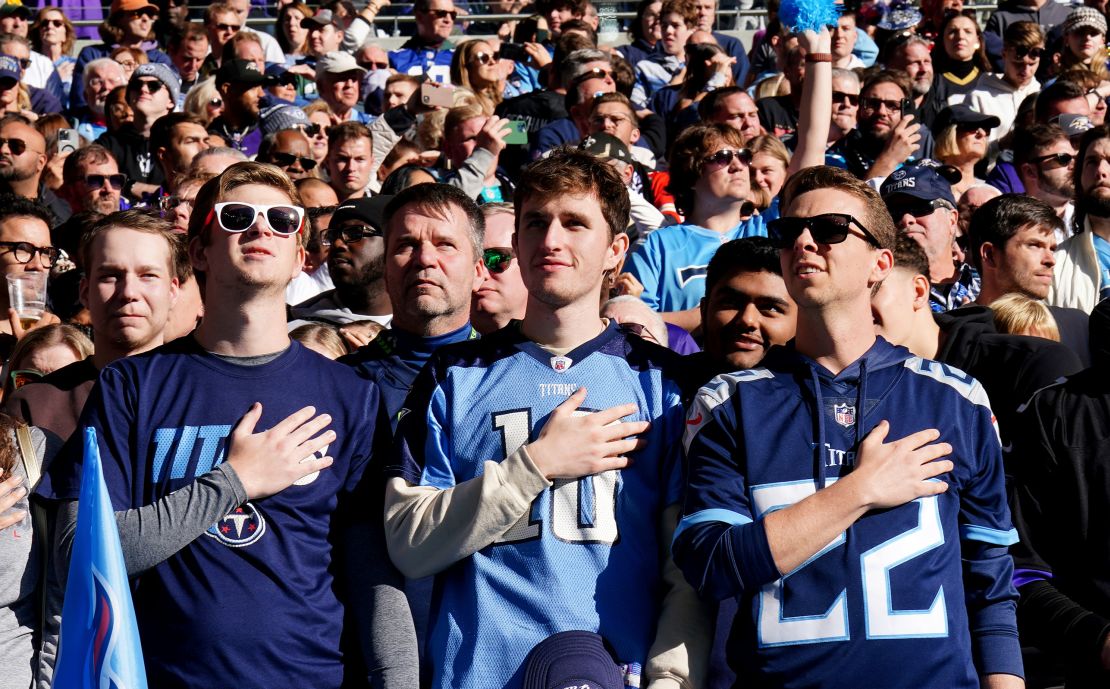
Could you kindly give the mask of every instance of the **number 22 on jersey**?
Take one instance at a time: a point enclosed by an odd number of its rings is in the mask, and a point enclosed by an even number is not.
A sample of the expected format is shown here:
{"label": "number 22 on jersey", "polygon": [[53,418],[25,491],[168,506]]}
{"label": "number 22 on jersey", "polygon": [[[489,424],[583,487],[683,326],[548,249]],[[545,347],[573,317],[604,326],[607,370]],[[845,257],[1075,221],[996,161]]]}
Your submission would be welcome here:
{"label": "number 22 on jersey", "polygon": [[[792,572],[763,587],[759,595],[759,644],[764,647],[849,640],[853,631],[849,629],[848,596],[862,595],[865,623],[864,636],[869,639],[944,637],[948,632],[944,589],[940,586],[928,610],[894,610],[890,582],[890,571],[901,564],[912,568],[911,560],[944,544],[937,496],[930,496],[913,501],[918,507],[918,525],[860,554],[862,592],[842,590],[822,615],[791,616],[783,605],[785,590],[793,576],[845,542],[844,532]],[[816,488],[812,480],[754,486],[751,492],[757,518],[795,503],[814,493]],[[830,486],[837,479],[829,479]]]}
{"label": "number 22 on jersey", "polygon": [[[619,531],[616,519],[616,504],[620,478],[619,469],[576,479],[556,479],[548,492],[550,508],[546,518],[532,518],[537,503],[545,496],[541,494],[520,519],[498,539],[492,545],[499,545],[529,541],[541,538],[546,527],[556,539],[568,543],[614,545],[619,539]],[[531,430],[531,409],[522,409],[491,414],[493,429],[502,435],[503,459],[515,452],[528,441]],[[584,415],[591,412],[579,410],[574,415]]]}

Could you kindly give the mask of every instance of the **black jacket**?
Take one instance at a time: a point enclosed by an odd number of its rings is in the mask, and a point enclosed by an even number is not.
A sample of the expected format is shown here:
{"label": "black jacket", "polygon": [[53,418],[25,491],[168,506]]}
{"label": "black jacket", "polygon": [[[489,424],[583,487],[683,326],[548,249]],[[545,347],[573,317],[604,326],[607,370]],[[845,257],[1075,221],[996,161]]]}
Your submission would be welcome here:
{"label": "black jacket", "polygon": [[1034,392],[1053,383],[1060,378],[1080,371],[1082,366],[1074,353],[1062,344],[1041,338],[1001,334],[996,331],[991,309],[975,305],[933,315],[944,334],[936,359],[970,374],[984,386],[999,424],[1004,448],[1007,444],[1017,408],[1031,398]]}
{"label": "black jacket", "polygon": [[1023,640],[1055,655],[1067,670],[1067,689],[1100,689],[1110,686],[1110,674],[1099,667],[1099,654],[1110,630],[1110,376],[1110,370],[1096,366],[1037,393],[1027,407],[1016,416],[1014,448],[1007,460],[1013,474],[1010,499],[1014,523],[1021,541],[1011,549],[1015,562],[1015,580],[1021,594],[1018,611]]}
{"label": "black jacket", "polygon": [[155,163],[150,146],[150,140],[146,138],[129,124],[125,124],[115,132],[106,132],[99,137],[96,142],[108,149],[116,160],[120,170],[132,181],[161,186],[165,181],[161,167]]}

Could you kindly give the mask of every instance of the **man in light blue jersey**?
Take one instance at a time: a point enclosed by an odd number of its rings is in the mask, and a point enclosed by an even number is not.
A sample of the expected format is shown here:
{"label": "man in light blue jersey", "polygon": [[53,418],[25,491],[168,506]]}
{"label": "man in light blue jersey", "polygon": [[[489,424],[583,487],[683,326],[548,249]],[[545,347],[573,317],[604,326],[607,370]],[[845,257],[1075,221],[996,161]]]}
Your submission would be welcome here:
{"label": "man in light blue jersey", "polygon": [[[427,647],[432,687],[521,687],[524,660],[531,648],[554,633],[570,630],[598,632],[612,645],[628,686],[673,687],[700,684],[709,632],[700,603],[663,554],[677,517],[679,467],[675,451],[682,427],[680,391],[669,375],[674,355],[599,317],[598,308],[607,273],[615,269],[628,246],[629,203],[625,185],[612,168],[587,153],[562,150],[528,167],[516,192],[517,226],[512,242],[529,299],[523,320],[477,341],[445,346],[436,351],[418,378],[401,414],[395,460],[387,467],[386,518],[390,555],[408,577],[437,575]],[[430,298],[437,286],[422,286]]]}

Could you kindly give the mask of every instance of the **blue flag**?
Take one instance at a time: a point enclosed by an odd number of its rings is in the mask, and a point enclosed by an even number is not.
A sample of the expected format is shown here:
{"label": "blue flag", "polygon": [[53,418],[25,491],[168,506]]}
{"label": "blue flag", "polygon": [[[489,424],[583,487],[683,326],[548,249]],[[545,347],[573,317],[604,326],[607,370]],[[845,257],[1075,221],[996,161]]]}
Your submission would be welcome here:
{"label": "blue flag", "polygon": [[58,689],[146,689],[147,683],[137,624],[117,527],[103,474],[95,428],[85,428],[83,473],[77,520],[64,602],[58,654],[53,683]]}

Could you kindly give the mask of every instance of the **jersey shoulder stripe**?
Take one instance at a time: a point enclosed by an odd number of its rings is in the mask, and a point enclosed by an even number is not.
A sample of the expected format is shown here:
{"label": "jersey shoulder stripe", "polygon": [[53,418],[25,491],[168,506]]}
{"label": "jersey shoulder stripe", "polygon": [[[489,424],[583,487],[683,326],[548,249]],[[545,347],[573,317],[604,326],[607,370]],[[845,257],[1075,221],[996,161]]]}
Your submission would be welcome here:
{"label": "jersey shoulder stripe", "polygon": [[918,375],[930,378],[953,389],[960,394],[962,398],[974,405],[984,408],[990,416],[991,422],[996,437],[1001,444],[1001,437],[996,418],[992,410],[990,401],[981,383],[971,375],[959,369],[943,363],[914,356],[905,360],[904,365],[906,369]]}
{"label": "jersey shoulder stripe", "polygon": [[699,390],[688,412],[683,438],[684,451],[689,452],[691,442],[724,403],[732,398],[740,384],[762,380],[770,380],[774,378],[774,374],[766,368],[757,368],[718,375]]}
{"label": "jersey shoulder stripe", "polygon": [[944,363],[913,356],[905,360],[904,367],[914,373],[934,380],[955,390],[967,401],[976,405],[990,408],[990,402],[984,389],[977,379],[961,370]]}

